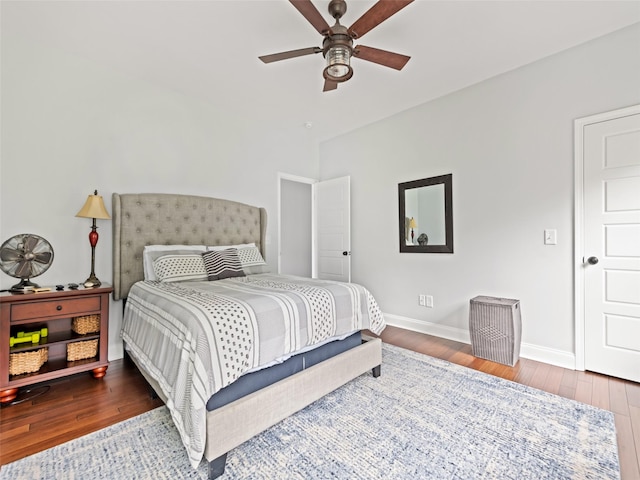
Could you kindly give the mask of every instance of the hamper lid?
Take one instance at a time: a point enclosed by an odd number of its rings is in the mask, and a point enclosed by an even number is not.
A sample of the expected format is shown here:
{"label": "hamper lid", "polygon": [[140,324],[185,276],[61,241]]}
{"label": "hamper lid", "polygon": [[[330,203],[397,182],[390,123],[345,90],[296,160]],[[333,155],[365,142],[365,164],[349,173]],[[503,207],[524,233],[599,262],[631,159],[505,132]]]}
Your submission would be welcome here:
{"label": "hamper lid", "polygon": [[486,296],[478,296],[470,300],[473,303],[480,303],[496,305],[512,306],[513,305],[519,303],[519,300],[515,299],[502,298]]}

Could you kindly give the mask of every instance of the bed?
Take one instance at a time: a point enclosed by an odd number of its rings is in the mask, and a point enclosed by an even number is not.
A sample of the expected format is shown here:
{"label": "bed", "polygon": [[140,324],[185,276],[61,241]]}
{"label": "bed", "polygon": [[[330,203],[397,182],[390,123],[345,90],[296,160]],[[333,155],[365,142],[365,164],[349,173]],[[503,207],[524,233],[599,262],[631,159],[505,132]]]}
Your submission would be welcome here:
{"label": "bed", "polygon": [[[114,300],[124,300],[123,336],[125,351],[169,409],[194,467],[204,458],[208,463],[209,478],[216,478],[224,473],[227,453],[249,439],[370,369],[375,377],[380,375],[381,339],[361,336],[361,330],[366,329],[379,333],[384,327],[384,319],[370,293],[363,286],[274,275],[264,266],[267,215],[265,209],[227,200],[198,196],[171,194],[121,194],[113,193],[113,264]],[[239,320],[227,313],[216,316],[218,325],[200,318],[206,309],[221,313],[222,304],[240,311]],[[197,272],[174,267],[205,258],[206,279],[198,263]],[[271,325],[286,324],[283,336],[271,335]],[[286,320],[272,312],[296,312]],[[161,277],[153,277],[150,261]],[[317,312],[324,312],[325,320],[315,318]],[[227,273],[218,280],[220,269]],[[213,368],[202,366],[211,360]],[[242,257],[240,269],[235,261]]]}

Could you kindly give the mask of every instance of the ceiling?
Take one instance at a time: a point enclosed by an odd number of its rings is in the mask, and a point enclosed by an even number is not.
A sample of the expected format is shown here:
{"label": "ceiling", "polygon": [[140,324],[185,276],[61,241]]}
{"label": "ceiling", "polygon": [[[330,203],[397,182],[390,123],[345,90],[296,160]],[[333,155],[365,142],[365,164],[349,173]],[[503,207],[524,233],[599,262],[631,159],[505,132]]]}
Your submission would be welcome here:
{"label": "ceiling", "polygon": [[[415,1],[355,43],[411,55],[411,60],[401,72],[357,59],[353,60],[354,77],[334,91],[322,93],[324,58],[319,54],[264,65],[257,56],[321,45],[321,36],[287,0],[231,0],[41,1],[2,1],[2,36],[13,35],[60,48],[136,78],[209,101],[216,107],[244,117],[303,128],[310,122],[312,135],[319,140],[335,136],[640,21],[640,1],[528,1],[524,0],[496,1]],[[348,27],[373,4],[373,0],[350,0],[342,23]],[[327,11],[328,0],[313,0],[330,25],[334,23]]]}

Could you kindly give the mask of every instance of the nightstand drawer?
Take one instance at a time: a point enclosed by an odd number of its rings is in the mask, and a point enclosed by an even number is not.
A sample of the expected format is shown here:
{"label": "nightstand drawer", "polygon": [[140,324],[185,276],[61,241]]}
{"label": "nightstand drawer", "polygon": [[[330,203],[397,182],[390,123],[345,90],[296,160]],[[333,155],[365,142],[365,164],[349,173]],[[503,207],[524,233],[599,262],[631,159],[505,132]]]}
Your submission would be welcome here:
{"label": "nightstand drawer", "polygon": [[93,311],[99,311],[101,307],[101,300],[100,296],[89,296],[91,297],[80,298],[40,301],[25,303],[18,303],[11,305],[11,312],[10,321],[15,322],[29,319],[33,319],[49,317],[70,316]]}

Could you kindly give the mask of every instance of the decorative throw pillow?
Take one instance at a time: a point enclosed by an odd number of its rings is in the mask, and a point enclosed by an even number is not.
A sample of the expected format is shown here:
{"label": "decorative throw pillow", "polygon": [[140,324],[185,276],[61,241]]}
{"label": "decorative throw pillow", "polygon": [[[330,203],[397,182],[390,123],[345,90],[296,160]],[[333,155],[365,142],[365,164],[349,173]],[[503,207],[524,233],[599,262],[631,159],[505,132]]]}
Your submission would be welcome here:
{"label": "decorative throw pillow", "polygon": [[153,268],[157,280],[165,282],[192,281],[206,281],[208,277],[201,252],[186,255],[174,254],[169,254],[158,257],[153,262]]}
{"label": "decorative throw pillow", "polygon": [[161,256],[169,254],[199,254],[207,250],[206,245],[146,245],[143,250],[143,262],[144,280],[157,280],[154,270],[153,263],[155,260]]}
{"label": "decorative throw pillow", "polygon": [[238,249],[238,255],[241,263],[243,267],[250,266],[258,265],[262,265],[266,264],[259,250],[255,245],[250,247],[244,247]]}
{"label": "decorative throw pillow", "polygon": [[238,250],[234,248],[220,251],[209,251],[202,254],[206,272],[210,281],[234,277],[244,277],[245,275],[238,256]]}
{"label": "decorative throw pillow", "polygon": [[208,246],[207,250],[221,251],[233,248],[237,249],[239,258],[245,275],[265,273],[269,273],[270,269],[261,254],[259,248],[253,243],[248,244],[244,244],[232,246]]}

